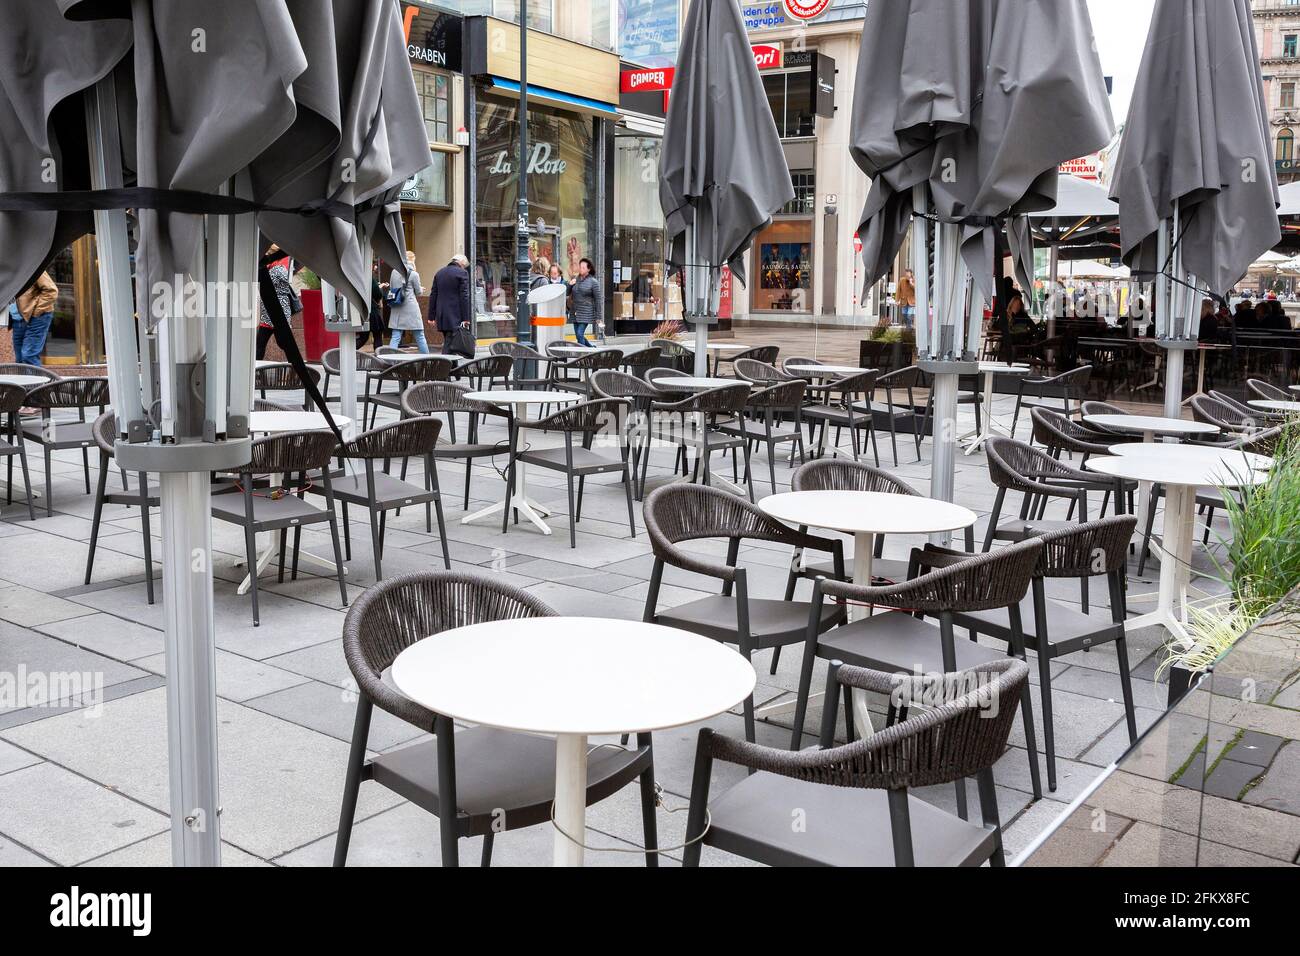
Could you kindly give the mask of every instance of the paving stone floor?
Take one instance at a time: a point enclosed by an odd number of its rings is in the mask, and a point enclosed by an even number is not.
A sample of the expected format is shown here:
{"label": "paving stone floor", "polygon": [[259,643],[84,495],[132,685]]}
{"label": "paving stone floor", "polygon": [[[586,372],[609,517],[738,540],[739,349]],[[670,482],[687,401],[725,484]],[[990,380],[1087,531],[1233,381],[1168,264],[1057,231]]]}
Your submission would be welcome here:
{"label": "paving stone floor", "polygon": [[[57,454],[53,467],[54,515],[30,522],[20,501],[0,509],[0,674],[44,675],[48,688],[0,702],[0,865],[162,865],[170,862],[162,606],[146,604],[139,516],[131,508],[107,507],[92,584],[83,583],[94,499],[86,494],[80,454]],[[339,640],[345,615],[334,579],[306,574],[296,581],[262,578],[261,627],[253,628],[249,597],[235,594],[244,573],[242,529],[218,522],[213,525],[222,824],[226,865],[328,865],[331,860],[356,696]],[[640,619],[653,562],[637,505],[635,538],[629,535],[623,491],[611,477],[589,480],[576,550],[569,547],[567,501],[562,475],[532,472],[531,493],[554,511],[551,537],[519,524],[503,536],[498,520],[463,525],[463,464],[441,464],[452,564],[525,587],[563,614]],[[1059,789],[1033,804],[1020,722],[995,773],[1009,854],[1014,854],[1050,823],[1127,745],[1113,647],[1101,647],[1054,663]],[[371,782],[363,785],[349,860],[352,865],[437,865],[440,856],[437,820]],[[656,775],[665,792],[659,823],[662,846],[681,843],[697,726],[656,734]],[[639,865],[640,817],[636,789],[631,788],[591,809],[588,865]],[[384,559],[388,574],[441,567],[440,545],[417,508],[390,520]],[[1153,682],[1161,634],[1145,630],[1129,637],[1139,729],[1149,726],[1163,707],[1164,688]],[[742,553],[753,595],[778,596],[784,591],[789,556],[779,548],[750,545]],[[544,826],[503,835],[495,844],[496,865],[549,863],[552,832]],[[958,459],[957,498],[985,518],[994,494],[980,453]],[[790,696],[796,685],[800,653],[790,648],[769,675],[770,652],[757,656],[759,703]],[[348,586],[353,597],[374,580],[365,515],[354,508]],[[881,448],[888,468],[924,494],[929,484],[929,441],[918,463],[909,441],[899,441],[900,464],[894,468],[886,440]],[[422,736],[410,726],[377,711],[368,744],[374,753],[406,745]],[[505,486],[497,470],[483,462],[471,470],[470,511],[500,500]],[[661,608],[694,599],[713,587],[707,579],[670,570],[661,597]],[[1157,569],[1130,581],[1133,611],[1149,608]],[[788,745],[788,717],[759,727],[761,742]],[[331,554],[328,532],[306,529],[303,547],[320,556]],[[658,449],[651,470],[652,485],[670,476],[672,454]],[[707,722],[724,733],[743,734],[738,710]],[[941,807],[954,804],[951,786],[920,793]],[[890,539],[887,554],[904,556],[917,539]],[[757,456],[758,494],[769,494],[766,462]],[[721,767],[713,782],[715,795],[737,774]],[[1077,585],[1052,586],[1057,597],[1078,601]],[[91,690],[54,677],[92,674]],[[462,861],[477,862],[479,846],[462,840]],[[1011,398],[996,400],[996,418],[1009,422]],[[740,862],[706,849],[705,864]],[[36,487],[44,478],[38,453],[32,459]],[[777,479],[788,487],[790,468],[781,460]],[[721,555],[723,546],[703,543],[700,550]],[[1213,591],[1216,583],[1202,577],[1195,584]],[[1197,561],[1212,572],[1209,554]],[[819,726],[815,706],[808,726]]]}

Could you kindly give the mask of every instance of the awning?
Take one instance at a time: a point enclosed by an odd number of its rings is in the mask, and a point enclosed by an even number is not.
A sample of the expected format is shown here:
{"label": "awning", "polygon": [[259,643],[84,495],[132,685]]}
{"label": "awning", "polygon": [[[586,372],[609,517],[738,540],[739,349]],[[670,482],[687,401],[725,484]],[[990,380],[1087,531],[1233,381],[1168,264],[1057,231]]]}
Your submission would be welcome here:
{"label": "awning", "polygon": [[[528,93],[530,102],[536,101],[568,110],[581,112],[615,121],[621,115],[615,105],[529,84]],[[517,98],[520,92],[520,84],[515,81],[496,76],[489,76],[489,91],[507,94]]]}

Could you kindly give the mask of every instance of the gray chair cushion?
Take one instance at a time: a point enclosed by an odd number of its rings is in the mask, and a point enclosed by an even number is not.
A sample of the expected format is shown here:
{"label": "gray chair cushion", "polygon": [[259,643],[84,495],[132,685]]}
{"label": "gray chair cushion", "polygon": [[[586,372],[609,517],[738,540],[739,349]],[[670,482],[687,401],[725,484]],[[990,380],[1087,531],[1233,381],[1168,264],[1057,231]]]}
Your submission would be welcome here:
{"label": "gray chair cushion", "polygon": [[[942,673],[950,669],[943,666],[940,629],[935,625],[901,612],[886,612],[834,629],[821,637],[817,655],[827,659],[837,659],[851,664],[888,672]],[[992,661],[1004,660],[1007,655],[1002,651],[986,647],[954,635],[955,660],[958,671]]]}
{"label": "gray chair cushion", "polygon": [[[748,601],[750,632],[754,648],[783,645],[805,640],[812,606],[807,602],[752,599]],[[734,644],[737,638],[737,600],[733,597],[717,595],[690,602],[659,613],[655,622],[668,626],[675,627]],[[825,602],[821,615],[821,626],[824,631],[841,613],[841,608],[830,602]]]}
{"label": "gray chair cushion", "polygon": [[[381,509],[421,504],[436,497],[437,493],[425,489],[422,484],[411,483],[376,470],[374,477],[376,502]],[[357,475],[337,478],[333,480],[333,491],[337,500],[353,504],[368,505],[368,480],[363,472]],[[324,494],[324,485],[314,485],[311,491]]]}
{"label": "gray chair cushion", "polygon": [[[1048,645],[1062,653],[1068,653],[1075,649],[1112,641],[1122,633],[1123,627],[1113,622],[1109,611],[1085,614],[1077,607],[1048,599],[1046,603]],[[978,633],[1004,640],[1010,640],[1010,614],[1006,607],[984,611],[954,614],[954,620],[958,626],[972,628]],[[1034,649],[1038,646],[1036,617],[1031,593],[1020,604],[1021,619],[1027,646]],[[1059,650],[1068,646],[1071,650]]]}
{"label": "gray chair cushion", "polygon": [[[286,528],[329,521],[329,513],[294,495],[287,495],[275,500],[260,493],[253,496],[253,513],[254,525],[263,529]],[[245,503],[243,495],[238,493],[216,494],[212,499],[212,514],[215,518],[237,524],[245,523]]]}
{"label": "gray chair cushion", "polygon": [[[773,865],[869,867],[895,865],[886,791],[821,785],[763,772],[751,775],[710,803],[710,827],[706,840],[709,845]],[[988,859],[995,846],[995,834],[909,795],[908,801],[916,866],[976,866]],[[791,825],[796,810],[807,829],[797,830]]]}

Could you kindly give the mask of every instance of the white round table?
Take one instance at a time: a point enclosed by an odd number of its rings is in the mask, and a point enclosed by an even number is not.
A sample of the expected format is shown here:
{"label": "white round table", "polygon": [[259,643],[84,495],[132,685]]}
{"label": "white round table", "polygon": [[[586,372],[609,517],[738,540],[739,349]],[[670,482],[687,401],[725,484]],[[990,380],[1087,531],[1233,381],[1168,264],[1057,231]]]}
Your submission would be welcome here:
{"label": "white round table", "polygon": [[757,677],[749,662],[725,645],[691,633],[658,625],[596,618],[548,617],[475,624],[434,635],[407,648],[394,661],[391,678],[402,693],[433,712],[459,720],[506,730],[556,736],[556,764],[554,862],[557,866],[581,866],[585,833],[588,736],[665,730],[705,720],[730,709],[753,693]]}
{"label": "white round table", "polygon": [[1267,411],[1289,413],[1293,414],[1300,413],[1300,401],[1260,400],[1252,400],[1247,403],[1252,407]]}
{"label": "white round table", "polygon": [[412,353],[406,352],[386,353],[375,353],[374,358],[381,362],[392,364],[436,358],[443,358],[458,361],[461,357],[431,353]]}
{"label": "white round table", "polygon": [[1123,443],[1110,446],[1107,450],[1110,455],[1122,457],[1139,456],[1159,456],[1165,454],[1169,448],[1179,448],[1178,454],[1189,459],[1195,458],[1202,459],[1211,466],[1221,463],[1226,467],[1237,467],[1242,466],[1258,470],[1270,470],[1276,462],[1272,457],[1239,450],[1221,449],[1208,446],[1190,445],[1173,446],[1158,444],[1136,443]]}
{"label": "white round table", "polygon": [[741,384],[750,384],[736,379],[682,376],[683,377],[666,377],[657,379],[652,383],[657,387],[663,388],[670,391],[699,391]]}
{"label": "white round table", "polygon": [[[926,497],[876,492],[846,491],[803,491],[771,495],[759,501],[759,508],[772,517],[787,524],[838,531],[854,534],[853,582],[868,587],[872,580],[872,565],[876,534],[930,534],[954,531],[974,525],[978,515],[963,506]],[[862,616],[862,609],[850,607],[850,619]]]}
{"label": "white round table", "polygon": [[[322,413],[308,411],[252,411],[249,417],[249,429],[253,434],[269,435],[300,431],[324,431],[329,429],[329,423]],[[259,577],[269,567],[277,552],[275,545],[276,534],[272,532],[264,536],[267,543],[258,556],[255,569]],[[331,561],[303,549],[299,556],[301,562],[314,565],[330,574],[337,573],[337,566]],[[336,424],[346,437],[353,422],[349,417],[335,414],[333,418]],[[243,596],[251,587],[251,571],[238,586],[237,593]],[[279,486],[281,476],[274,474],[271,478],[272,486]]]}
{"label": "white round table", "polygon": [[1208,423],[1163,417],[1115,414],[1084,415],[1083,420],[1088,424],[1112,431],[1142,434],[1144,442],[1152,442],[1158,437],[1184,437],[1215,434],[1221,432],[1218,427]]}
{"label": "white round table", "polygon": [[995,375],[1009,375],[1027,377],[1033,372],[1028,365],[1019,365],[997,362],[980,362],[977,368],[983,379],[983,434],[972,433],[962,437],[972,439],[965,450],[965,455],[970,455],[979,448],[990,438],[999,434],[1008,435],[1005,431],[1000,432],[995,423],[993,412]]}
{"label": "white round table", "polygon": [[17,386],[28,389],[51,382],[55,380],[36,375],[16,374],[0,374],[0,385],[8,385]]}
{"label": "white round table", "polygon": [[[527,410],[529,405],[571,404],[583,401],[584,397],[573,392],[534,390],[507,390],[468,392],[465,397],[471,400],[514,406],[516,420],[527,421]],[[507,508],[515,509],[544,534],[549,535],[553,532],[543,519],[552,513],[545,506],[527,497],[527,467],[522,461],[516,464],[516,480],[514,493],[510,500],[494,504],[462,518],[463,525],[497,513]]]}
{"label": "white round table", "polygon": [[1267,473],[1247,466],[1240,460],[1232,461],[1233,452],[1221,461],[1206,455],[1204,447],[1160,446],[1159,451],[1089,459],[1085,466],[1090,470],[1119,478],[1138,481],[1144,488],[1157,483],[1165,486],[1165,523],[1160,550],[1167,554],[1162,557],[1157,609],[1151,613],[1126,621],[1126,629],[1133,630],[1161,624],[1187,647],[1193,643],[1186,628],[1187,588],[1193,554],[1196,490],[1202,487],[1242,488],[1267,481]]}
{"label": "white round table", "polygon": [[790,364],[783,367],[783,371],[805,377],[824,377],[829,376],[840,377],[861,374],[869,370],[864,368],[833,365],[820,365]]}

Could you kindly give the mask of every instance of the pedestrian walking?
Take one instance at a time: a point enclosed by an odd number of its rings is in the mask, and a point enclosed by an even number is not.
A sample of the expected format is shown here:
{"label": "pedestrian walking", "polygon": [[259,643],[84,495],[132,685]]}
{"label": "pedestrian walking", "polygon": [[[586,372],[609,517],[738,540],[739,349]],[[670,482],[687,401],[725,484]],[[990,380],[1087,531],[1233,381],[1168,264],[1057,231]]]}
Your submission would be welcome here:
{"label": "pedestrian walking", "polygon": [[58,298],[58,287],[47,272],[42,271],[32,286],[20,294],[10,310],[12,325],[11,331],[16,362],[37,366],[42,364],[41,358],[52,321],[54,308]]}
{"label": "pedestrian walking", "polygon": [[467,257],[457,253],[450,262],[436,273],[429,294],[428,316],[430,321],[444,335],[442,354],[458,354],[453,351],[453,335],[460,329],[472,330],[471,293]]}
{"label": "pedestrian walking", "polygon": [[391,335],[390,347],[396,348],[400,345],[404,332],[411,333],[420,352],[426,354],[430,352],[426,337],[424,323],[417,297],[424,293],[414,253],[407,251],[407,276],[404,280],[396,268],[391,273],[387,297],[390,308],[388,325]]}
{"label": "pedestrian walking", "polygon": [[587,327],[600,321],[601,307],[600,309],[601,293],[600,285],[594,274],[594,266],[590,259],[582,258],[578,265],[578,276],[571,282],[573,323],[575,335],[578,344],[585,347],[594,347],[585,334]]}

